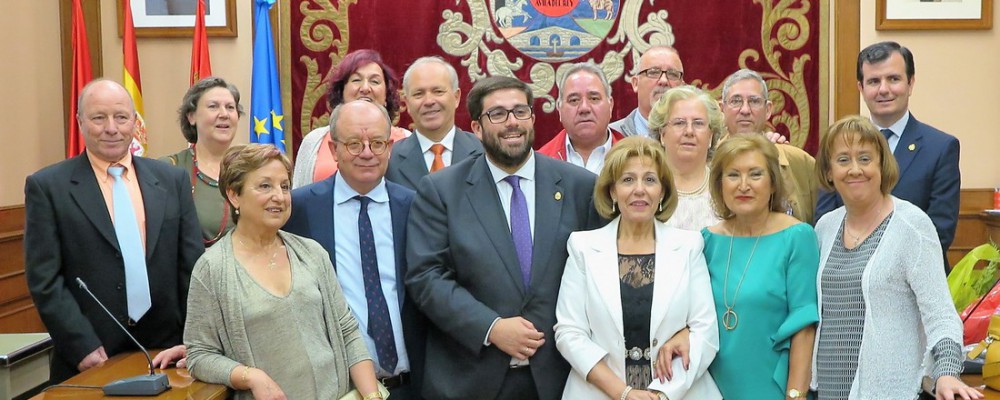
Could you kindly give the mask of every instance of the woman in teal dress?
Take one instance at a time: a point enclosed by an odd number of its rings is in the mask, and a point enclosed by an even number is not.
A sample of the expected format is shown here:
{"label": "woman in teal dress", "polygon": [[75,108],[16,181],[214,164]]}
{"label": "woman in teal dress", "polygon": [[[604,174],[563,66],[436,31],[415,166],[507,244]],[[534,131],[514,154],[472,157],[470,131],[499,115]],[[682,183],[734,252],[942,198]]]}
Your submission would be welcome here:
{"label": "woman in teal dress", "polygon": [[178,111],[181,131],[189,145],[185,149],[160,159],[183,169],[189,174],[192,187],[192,194],[202,231],[203,241],[207,248],[211,246],[233,227],[228,206],[218,188],[218,177],[222,158],[233,142],[240,117],[243,113],[238,89],[221,78],[210,77],[202,80],[191,87],[183,97],[182,104]]}
{"label": "woman in teal dress", "polygon": [[720,345],[718,355],[709,370],[726,400],[804,398],[808,395],[815,328],[818,318],[816,276],[819,261],[816,234],[810,226],[786,214],[783,208],[784,191],[775,146],[760,135],[731,138],[720,145],[712,161],[710,176],[711,193],[716,211],[723,221],[701,231],[705,241],[705,252],[719,321]]}

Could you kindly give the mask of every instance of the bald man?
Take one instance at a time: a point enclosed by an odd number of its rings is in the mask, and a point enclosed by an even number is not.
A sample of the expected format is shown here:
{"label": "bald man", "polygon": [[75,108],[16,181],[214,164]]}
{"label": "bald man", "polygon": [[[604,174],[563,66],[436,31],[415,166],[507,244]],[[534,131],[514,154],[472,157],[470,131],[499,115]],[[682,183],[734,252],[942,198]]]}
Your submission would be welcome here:
{"label": "bald man", "polygon": [[643,135],[649,137],[648,120],[652,106],[667,90],[684,84],[684,70],[678,51],[670,46],[653,46],[641,56],[638,64],[634,68],[630,80],[632,88],[637,95],[638,105],[628,116],[609,125],[611,129],[627,136]]}

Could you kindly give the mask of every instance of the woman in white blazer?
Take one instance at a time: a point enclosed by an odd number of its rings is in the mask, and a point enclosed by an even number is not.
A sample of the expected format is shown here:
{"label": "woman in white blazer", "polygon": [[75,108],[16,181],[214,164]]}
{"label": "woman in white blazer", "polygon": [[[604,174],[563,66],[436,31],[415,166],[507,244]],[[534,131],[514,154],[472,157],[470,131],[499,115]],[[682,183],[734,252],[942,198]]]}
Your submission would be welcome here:
{"label": "woman in white blazer", "polygon": [[[568,258],[557,303],[555,332],[556,346],[572,367],[562,399],[696,399],[703,400],[722,399],[707,369],[718,349],[718,327],[706,263],[702,253],[703,241],[699,233],[667,227],[664,221],[670,217],[677,204],[677,196],[662,147],[653,140],[642,137],[628,137],[618,142],[608,154],[595,188],[594,201],[598,212],[606,218],[615,218],[606,226],[596,230],[572,233],[568,241]],[[682,367],[680,359],[674,361],[672,378],[666,379],[664,366],[655,365],[659,346],[684,327],[691,328],[689,368]]]}

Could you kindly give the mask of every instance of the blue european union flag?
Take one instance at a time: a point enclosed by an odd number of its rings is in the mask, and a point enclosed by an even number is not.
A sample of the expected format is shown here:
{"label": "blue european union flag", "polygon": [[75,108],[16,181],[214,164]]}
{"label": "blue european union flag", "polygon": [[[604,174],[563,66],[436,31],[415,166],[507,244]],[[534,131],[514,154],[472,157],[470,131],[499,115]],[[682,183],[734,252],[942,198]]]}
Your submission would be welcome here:
{"label": "blue european union flag", "polygon": [[254,41],[252,70],[251,109],[252,124],[250,132],[250,143],[269,143],[274,145],[282,152],[286,152],[285,139],[282,124],[283,114],[275,54],[269,15],[269,10],[276,0],[256,0],[255,17],[256,35]]}

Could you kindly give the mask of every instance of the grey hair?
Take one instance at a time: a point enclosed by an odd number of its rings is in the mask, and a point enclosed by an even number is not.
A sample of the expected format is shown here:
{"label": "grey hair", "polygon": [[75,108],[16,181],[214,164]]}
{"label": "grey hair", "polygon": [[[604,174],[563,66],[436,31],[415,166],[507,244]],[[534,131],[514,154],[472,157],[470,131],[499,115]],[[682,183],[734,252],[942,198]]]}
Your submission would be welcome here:
{"label": "grey hair", "polygon": [[566,82],[570,76],[578,72],[588,72],[598,77],[602,84],[605,96],[612,99],[612,94],[610,84],[603,70],[598,66],[592,62],[584,62],[572,64],[567,68],[558,83],[559,95],[556,101],[556,107],[560,107],[562,103],[564,93],[563,93]]}
{"label": "grey hair", "polygon": [[723,84],[722,97],[723,101],[727,100],[732,86],[740,81],[752,79],[758,82],[762,89],[762,96],[766,102],[768,95],[768,88],[763,78],[758,72],[745,68],[737,71],[727,77]]}
{"label": "grey hair", "polygon": [[667,90],[659,100],[652,105],[649,117],[649,127],[650,137],[660,143],[661,130],[666,127],[670,113],[677,102],[694,99],[700,101],[706,109],[708,125],[712,135],[707,159],[712,159],[718,141],[721,137],[725,128],[724,121],[724,115],[718,102],[713,99],[706,91],[690,85],[684,85]]}
{"label": "grey hair", "polygon": [[437,63],[445,67],[449,74],[451,79],[451,89],[456,91],[459,87],[459,84],[457,72],[454,67],[439,56],[425,56],[417,59],[408,67],[403,76],[403,80],[402,82],[404,95],[408,93],[411,76],[415,68],[421,65],[429,63]]}
{"label": "grey hair", "polygon": [[[678,50],[672,46],[668,45],[653,45],[642,54],[644,55],[652,51],[659,50],[665,50],[675,53],[680,59],[680,54]],[[640,68],[641,62],[637,61],[633,66],[632,70],[629,73],[629,77],[634,77],[640,72]],[[640,58],[641,61],[641,55]]]}
{"label": "grey hair", "polygon": [[383,106],[377,103],[371,102],[364,100],[356,100],[346,103],[342,103],[334,108],[329,117],[329,132],[332,140],[336,140],[338,136],[336,129],[337,122],[339,121],[343,107],[350,104],[358,102],[375,106],[380,110],[384,117],[386,122],[386,132],[391,132],[391,121],[387,109]]}

